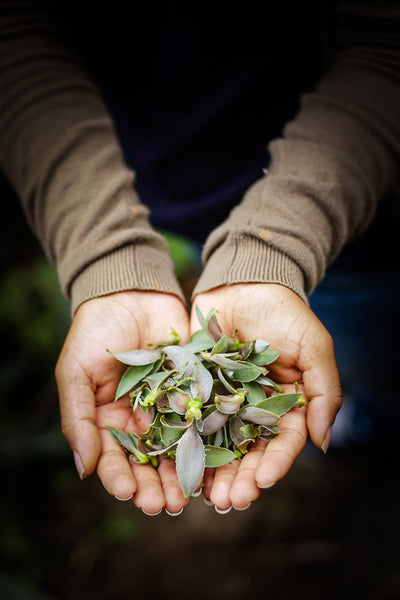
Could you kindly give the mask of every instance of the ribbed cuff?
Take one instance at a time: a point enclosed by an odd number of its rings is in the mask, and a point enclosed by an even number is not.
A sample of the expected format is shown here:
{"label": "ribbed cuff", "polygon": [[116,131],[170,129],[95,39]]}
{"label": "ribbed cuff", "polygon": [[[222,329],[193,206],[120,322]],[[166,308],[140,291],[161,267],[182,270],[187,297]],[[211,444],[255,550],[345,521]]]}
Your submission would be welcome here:
{"label": "ribbed cuff", "polygon": [[307,303],[307,297],[304,290],[304,278],[302,270],[293,260],[283,253],[270,246],[262,240],[250,236],[246,237],[242,232],[233,232],[228,235],[223,244],[216,248],[208,259],[203,272],[194,290],[193,295],[218,287],[238,283],[271,283],[280,284],[292,290]]}
{"label": "ribbed cuff", "polygon": [[76,277],[71,288],[71,309],[73,314],[82,303],[89,299],[123,291],[133,290],[163,292],[175,295],[185,302],[184,296],[175,276],[173,264],[169,256],[159,250],[148,245],[137,244],[122,247],[102,257],[87,267]]}

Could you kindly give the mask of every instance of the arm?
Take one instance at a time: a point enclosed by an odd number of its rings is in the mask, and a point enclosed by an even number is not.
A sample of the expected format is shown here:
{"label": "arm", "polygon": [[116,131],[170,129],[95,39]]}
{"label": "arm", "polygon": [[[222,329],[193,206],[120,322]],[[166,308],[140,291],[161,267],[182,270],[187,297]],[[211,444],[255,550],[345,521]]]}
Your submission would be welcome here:
{"label": "arm", "polygon": [[302,98],[301,108],[296,118],[285,127],[282,137],[270,143],[271,162],[267,174],[250,188],[240,205],[233,210],[229,218],[211,234],[204,248],[205,270],[196,288],[195,294],[226,284],[246,282],[275,282],[290,288],[305,300],[322,278],[328,265],[337,257],[345,243],[353,239],[366,229],[373,218],[378,201],[387,193],[395,190],[398,185],[398,167],[400,156],[400,51],[397,40],[400,21],[400,9],[381,7],[382,3],[370,2],[371,10],[359,8],[360,14],[348,3],[337,9],[335,42],[336,50],[328,70],[316,89]]}
{"label": "arm", "polygon": [[219,319],[226,324],[228,334],[234,326],[246,337],[261,336],[270,341],[282,356],[277,375],[286,386],[297,380],[303,381],[308,410],[298,410],[284,419],[282,434],[265,448],[258,444],[243,460],[239,469],[234,465],[219,470],[207,488],[213,502],[222,509],[232,505],[243,507],[256,498],[260,488],[271,485],[286,473],[302,449],[308,432],[315,444],[325,450],[329,443],[329,432],[341,403],[339,380],[330,336],[306,305],[307,297],[323,277],[327,267],[340,252],[344,245],[365,230],[373,218],[377,203],[386,193],[394,191],[398,182],[400,154],[400,50],[397,37],[400,12],[398,8],[388,8],[377,2],[360,9],[345,2],[336,12],[336,52],[325,76],[313,92],[303,97],[300,111],[294,120],[285,127],[282,138],[273,141],[270,146],[271,160],[268,174],[253,186],[227,220],[211,234],[204,249],[205,270],[196,288],[194,302],[206,311],[212,305],[220,310]]}
{"label": "arm", "polygon": [[182,508],[183,497],[179,496],[168,466],[156,471],[148,469],[137,473],[109,439],[104,429],[107,424],[119,423],[134,428],[143,427],[143,423],[128,422],[129,408],[122,412],[113,399],[121,371],[105,350],[112,345],[116,352],[138,346],[150,340],[158,341],[174,325],[184,339],[187,333],[187,315],[165,241],[150,227],[147,210],[140,202],[132,186],[133,174],[125,165],[111,119],[96,88],[80,65],[67,31],[54,8],[63,3],[32,1],[3,3],[0,27],[0,164],[21,198],[27,219],[58,272],[63,292],[72,300],[73,322],[58,363],[56,372],[60,398],[63,431],[74,453],[79,474],[84,478],[96,469],[106,489],[115,496],[126,498],[135,493],[135,503],[152,514],[166,505],[172,513]]}

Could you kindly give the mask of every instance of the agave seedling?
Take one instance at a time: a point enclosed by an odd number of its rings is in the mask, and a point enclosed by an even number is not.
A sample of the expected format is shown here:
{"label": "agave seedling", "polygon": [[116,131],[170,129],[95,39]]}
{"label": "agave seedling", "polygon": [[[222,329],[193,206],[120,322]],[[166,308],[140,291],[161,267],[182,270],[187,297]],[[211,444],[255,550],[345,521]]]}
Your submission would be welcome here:
{"label": "agave seedling", "polygon": [[157,456],[165,455],[175,460],[178,478],[185,497],[189,497],[199,486],[205,467],[218,467],[242,457],[258,437],[269,440],[279,434],[279,423],[281,416],[293,408],[302,405],[304,401],[296,384],[296,393],[284,393],[281,387],[268,377],[268,366],[280,356],[262,339],[240,341],[235,331],[232,338],[224,335],[216,317],[217,310],[212,309],[205,318],[197,306],[197,313],[201,328],[193,334],[187,344],[179,346],[180,338],[174,330],[167,339],[143,349],[112,355],[118,360],[128,365],[117,389],[115,401],[129,393],[133,410],[140,409],[151,415],[151,424],[143,434],[124,432],[109,426],[110,434],[125,448],[133,462],[143,464],[150,462],[157,467]]}

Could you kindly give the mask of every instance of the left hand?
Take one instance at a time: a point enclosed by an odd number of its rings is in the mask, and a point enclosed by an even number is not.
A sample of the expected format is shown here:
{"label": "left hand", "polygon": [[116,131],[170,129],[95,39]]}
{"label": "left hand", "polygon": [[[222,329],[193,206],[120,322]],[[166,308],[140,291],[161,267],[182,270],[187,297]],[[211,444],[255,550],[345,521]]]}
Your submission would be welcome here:
{"label": "left hand", "polygon": [[304,407],[293,409],[281,418],[279,435],[272,441],[266,442],[259,439],[242,459],[206,473],[203,493],[220,510],[225,510],[232,506],[239,509],[246,507],[260,495],[260,488],[270,487],[287,473],[305,445],[309,433],[315,445],[325,451],[329,444],[331,429],[342,400],[340,384],[331,336],[308,306],[292,291],[280,285],[257,283],[225,286],[200,294],[194,299],[191,326],[192,332],[200,328],[195,310],[196,303],[205,315],[212,307],[218,310],[217,318],[223,331],[230,336],[235,329],[241,339],[263,339],[280,353],[279,359],[270,367],[270,376],[283,387],[285,392],[294,391],[293,385],[297,380],[307,403]]}

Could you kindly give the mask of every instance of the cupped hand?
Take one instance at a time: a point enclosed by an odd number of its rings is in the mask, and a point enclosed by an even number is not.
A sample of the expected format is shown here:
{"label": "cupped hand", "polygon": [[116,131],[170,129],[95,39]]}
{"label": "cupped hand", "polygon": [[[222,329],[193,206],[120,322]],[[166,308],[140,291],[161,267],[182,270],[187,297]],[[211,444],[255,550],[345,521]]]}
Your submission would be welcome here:
{"label": "cupped hand", "polygon": [[[232,506],[239,509],[247,507],[260,493],[260,488],[270,487],[287,473],[305,445],[309,434],[314,444],[325,452],[329,444],[332,426],[342,401],[342,395],[331,336],[313,312],[294,292],[280,285],[256,283],[225,286],[200,294],[194,299],[193,308],[197,305],[205,315],[212,307],[218,310],[217,318],[224,333],[231,336],[235,328],[240,339],[263,339],[280,353],[279,359],[269,367],[271,378],[281,385],[285,392],[294,391],[294,381],[299,383],[306,401],[305,407],[293,409],[281,418],[279,435],[268,443],[259,439],[242,459],[206,473],[203,493],[222,511]],[[192,332],[200,327],[194,309],[191,320]]]}
{"label": "cupped hand", "polygon": [[114,402],[117,385],[126,367],[105,350],[117,353],[143,347],[150,342],[158,342],[174,328],[185,342],[188,336],[189,320],[184,304],[174,295],[163,293],[128,291],[92,299],[81,305],[77,311],[66,339],[56,367],[56,377],[59,394],[63,432],[73,452],[78,472],[82,479],[96,470],[106,490],[119,499],[128,501],[133,495],[135,504],[148,514],[156,514],[165,506],[170,513],[178,513],[186,503],[177,479],[174,463],[168,459],[162,460],[157,470],[149,465],[135,465],[131,463],[122,447],[112,439],[107,427],[111,426],[127,431],[142,431],[147,428],[148,416],[138,410],[134,414],[126,397]]}

